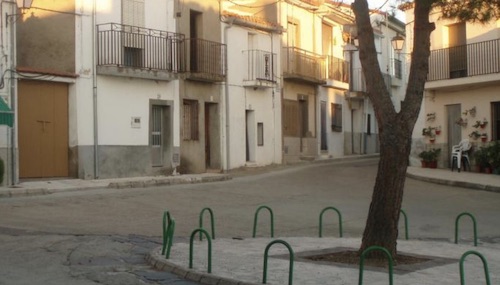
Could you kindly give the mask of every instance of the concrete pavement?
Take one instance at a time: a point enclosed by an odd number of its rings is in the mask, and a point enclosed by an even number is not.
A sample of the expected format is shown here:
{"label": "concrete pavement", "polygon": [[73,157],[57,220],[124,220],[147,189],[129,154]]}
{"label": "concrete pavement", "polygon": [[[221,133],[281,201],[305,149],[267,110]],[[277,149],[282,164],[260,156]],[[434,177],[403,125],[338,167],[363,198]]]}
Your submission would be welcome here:
{"label": "concrete pavement", "polygon": [[[345,243],[347,247],[357,248],[363,230],[376,171],[377,158],[361,159],[349,161],[330,160],[293,166],[277,166],[240,170],[231,174],[233,179],[221,182],[190,184],[145,188],[145,183],[138,183],[140,188],[113,189],[107,188],[59,193],[48,195],[22,198],[0,199],[0,253],[0,284],[93,284],[97,283],[110,285],[141,284],[140,280],[148,280],[147,284],[198,284],[202,281],[187,281],[163,272],[147,271],[150,267],[137,259],[144,250],[153,254],[161,239],[161,213],[167,208],[177,221],[173,252],[179,251],[180,266],[187,267],[187,238],[198,225],[198,210],[210,206],[216,215],[217,239],[214,243],[214,276],[220,275],[220,261],[244,261],[245,269],[253,257],[257,261],[256,270],[262,270],[263,249],[270,239],[250,239],[254,212],[259,205],[269,205],[275,212],[275,235],[291,243],[294,250],[299,253],[309,248],[308,243],[319,244],[317,223],[320,210],[326,206],[335,206],[341,210],[344,219],[344,238],[327,242],[331,248]],[[403,206],[409,217],[410,242],[435,242],[439,245],[430,249],[437,254],[448,245],[456,248],[452,240],[454,219],[461,211],[472,211],[478,220],[479,248],[472,247],[470,220],[462,221],[459,250],[463,246],[499,256],[495,250],[500,244],[500,235],[497,216],[500,196],[496,193],[439,185],[408,178]],[[198,272],[190,274],[189,279],[205,272],[206,244],[195,243],[195,268]],[[249,257],[238,253],[236,258],[224,257],[219,249],[231,249],[229,242],[242,241],[248,249]],[[327,215],[325,236],[337,236],[336,221],[330,221],[332,213]],[[270,227],[264,213],[259,222],[258,236],[266,237]],[[456,281],[458,264],[454,263],[443,279]],[[338,277],[348,285],[356,282],[355,273],[347,273]],[[275,267],[270,267],[269,280],[273,283],[278,274]],[[304,284],[329,284],[313,277]],[[450,171],[425,169],[442,173],[439,177],[458,174]],[[262,272],[248,271],[259,284]],[[469,275],[481,281],[483,272],[474,271]],[[366,272],[365,283],[379,279]],[[416,271],[424,276],[434,274],[428,271]],[[271,251],[272,257],[282,246],[278,246]],[[499,270],[490,264],[492,275]],[[416,284],[437,284],[432,280]],[[90,181],[70,181],[77,184]],[[469,262],[478,261],[473,256]],[[269,266],[277,259],[271,258]],[[288,268],[286,263],[278,267]],[[386,283],[386,274],[381,279]],[[140,240],[133,235],[141,235]],[[46,275],[45,281],[39,278]]]}

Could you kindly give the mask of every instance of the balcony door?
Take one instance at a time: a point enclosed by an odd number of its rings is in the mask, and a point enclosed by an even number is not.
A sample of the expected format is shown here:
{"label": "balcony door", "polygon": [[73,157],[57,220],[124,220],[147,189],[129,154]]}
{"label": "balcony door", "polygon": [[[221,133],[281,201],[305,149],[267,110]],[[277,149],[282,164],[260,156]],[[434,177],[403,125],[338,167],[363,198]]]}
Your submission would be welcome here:
{"label": "balcony door", "polygon": [[452,25],[448,26],[449,38],[449,62],[450,78],[459,78],[467,76],[467,60],[466,31],[466,27],[465,23],[460,23]]}
{"label": "balcony door", "polygon": [[195,72],[200,71],[201,67],[200,65],[201,55],[199,54],[200,50],[198,39],[201,38],[202,20],[202,13],[197,11],[191,10],[190,13],[190,39],[191,37],[190,46],[190,70]]}

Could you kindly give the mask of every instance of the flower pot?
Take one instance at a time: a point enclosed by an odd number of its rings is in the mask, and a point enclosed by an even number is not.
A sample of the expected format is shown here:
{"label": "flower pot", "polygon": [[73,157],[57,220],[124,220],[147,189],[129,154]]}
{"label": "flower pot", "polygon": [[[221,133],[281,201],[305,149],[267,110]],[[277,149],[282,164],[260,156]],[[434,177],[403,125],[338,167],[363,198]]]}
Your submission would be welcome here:
{"label": "flower pot", "polygon": [[483,169],[484,173],[489,174],[493,173],[492,172],[492,171],[491,167],[484,167]]}
{"label": "flower pot", "polygon": [[435,138],[431,138],[429,139],[430,143],[434,143],[435,142]]}
{"label": "flower pot", "polygon": [[441,131],[442,130],[435,130],[436,135],[440,135]]}
{"label": "flower pot", "polygon": [[488,141],[487,140],[487,137],[481,137],[481,141],[484,142]]}
{"label": "flower pot", "polygon": [[423,168],[427,168],[428,167],[428,163],[426,161],[422,160],[421,161],[421,167]]}
{"label": "flower pot", "polygon": [[480,173],[481,171],[481,166],[480,165],[476,165],[474,170],[476,171],[474,172]]}
{"label": "flower pot", "polygon": [[427,162],[429,168],[435,168],[433,169],[437,168],[437,161],[429,161],[431,162]]}

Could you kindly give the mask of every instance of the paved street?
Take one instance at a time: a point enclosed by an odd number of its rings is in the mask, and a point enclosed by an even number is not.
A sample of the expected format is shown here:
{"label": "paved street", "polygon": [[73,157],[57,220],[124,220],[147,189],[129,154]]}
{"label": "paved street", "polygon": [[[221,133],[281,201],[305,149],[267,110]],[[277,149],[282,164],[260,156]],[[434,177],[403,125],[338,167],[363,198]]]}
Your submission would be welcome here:
{"label": "paved street", "polygon": [[[341,210],[344,220],[344,236],[349,237],[358,237],[362,234],[376,172],[377,159],[362,159],[357,161],[345,162],[340,161],[285,167],[275,167],[236,172],[233,180],[213,183],[179,185],[164,187],[132,189],[100,189],[21,198],[0,198],[0,284],[194,284],[167,273],[153,271],[143,260],[143,254],[160,245],[162,212],[168,209],[176,220],[176,238],[182,241],[198,226],[198,214],[203,207],[211,207],[216,215],[216,237],[251,237],[255,209],[260,205],[269,205],[275,212],[275,236],[317,236],[319,211],[327,206],[334,206]],[[454,219],[460,212],[468,211],[474,214],[478,222],[478,233],[481,241],[500,244],[500,223],[497,217],[499,212],[500,194],[483,191],[433,184],[408,178],[403,206],[409,217],[409,230],[411,239],[452,240],[454,232]],[[259,219],[258,235],[267,236],[269,231],[265,213]],[[470,222],[463,222],[461,229],[463,238],[468,239],[472,238]],[[329,224],[325,230],[325,235],[337,235],[337,229]]]}

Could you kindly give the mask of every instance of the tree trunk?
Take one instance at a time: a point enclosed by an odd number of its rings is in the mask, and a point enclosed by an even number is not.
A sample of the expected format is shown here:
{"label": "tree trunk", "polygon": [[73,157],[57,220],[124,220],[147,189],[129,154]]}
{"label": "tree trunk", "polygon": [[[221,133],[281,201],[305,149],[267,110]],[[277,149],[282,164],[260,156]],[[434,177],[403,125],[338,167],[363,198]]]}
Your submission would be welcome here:
{"label": "tree trunk", "polygon": [[395,259],[397,252],[398,222],[402,203],[408,160],[411,148],[412,134],[421,106],[428,67],[428,60],[430,53],[430,34],[434,28],[433,24],[429,23],[429,14],[435,0],[415,0],[414,39],[410,71],[406,93],[400,112],[396,112],[384,82],[381,70],[378,61],[374,41],[373,29],[371,25],[367,0],[355,0],[352,5],[355,14],[358,33],[360,58],[366,82],[368,96],[374,107],[375,114],[379,125],[380,159],[371,203],[361,246],[360,253],[367,248],[375,245],[385,247]]}
{"label": "tree trunk", "polygon": [[370,246],[377,245],[386,248],[394,258],[397,253],[398,224],[403,196],[406,173],[411,146],[411,140],[403,138],[410,136],[407,131],[403,129],[395,122],[389,126],[385,126],[381,128],[380,139],[381,144],[380,149],[380,158],[377,176],[372,196],[372,199],[361,245],[360,252]]}

